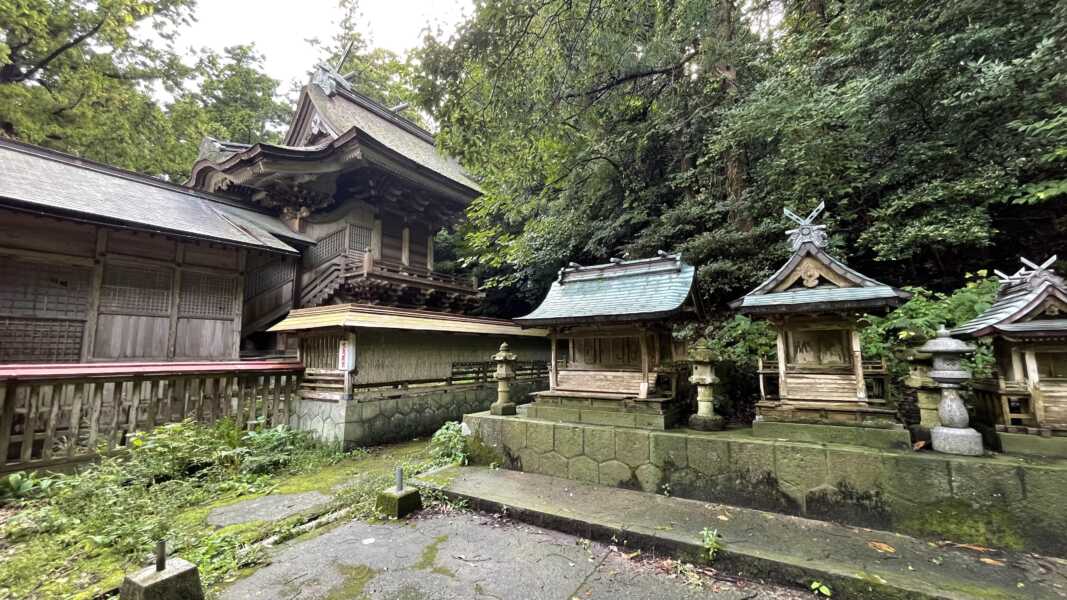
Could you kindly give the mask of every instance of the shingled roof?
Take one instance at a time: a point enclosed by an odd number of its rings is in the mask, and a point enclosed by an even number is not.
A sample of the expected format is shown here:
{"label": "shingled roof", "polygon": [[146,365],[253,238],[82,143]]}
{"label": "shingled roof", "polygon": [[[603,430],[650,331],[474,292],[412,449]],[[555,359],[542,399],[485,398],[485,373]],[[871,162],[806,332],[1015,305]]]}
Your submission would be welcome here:
{"label": "shingled roof", "polygon": [[1055,274],[1051,267],[1058,257],[1054,256],[1041,265],[1023,259],[1024,267],[1012,275],[997,273],[1001,278],[1001,285],[996,300],[988,309],[975,318],[952,330],[952,334],[964,337],[979,337],[998,334],[1014,334],[1025,337],[1039,337],[1043,335],[1063,335],[1067,330],[1067,318],[1057,318],[1061,315],[1067,315],[1067,284],[1062,277]]}
{"label": "shingled roof", "polygon": [[786,209],[785,214],[799,226],[787,232],[794,253],[775,273],[743,297],[731,303],[731,307],[740,309],[745,314],[801,313],[828,310],[836,311],[865,310],[895,306],[911,296],[907,293],[873,279],[849,267],[824,251],[826,236],[823,225],[814,225],[813,222],[825,206],[821,205],[804,219]]}
{"label": "shingled roof", "polygon": [[606,264],[590,266],[574,265],[561,270],[558,280],[553,283],[545,299],[532,313],[513,320],[524,326],[531,326],[606,321],[619,322],[644,320],[671,316],[683,312],[691,295],[696,268],[683,262],[679,254],[639,260],[621,260]]}
{"label": "shingled roof", "polygon": [[288,242],[293,240],[308,241],[304,236],[292,232],[276,217],[229,204],[223,199],[146,176],[36,146],[0,139],[0,204],[19,209],[26,209],[95,222],[105,223],[287,253],[298,252]]}

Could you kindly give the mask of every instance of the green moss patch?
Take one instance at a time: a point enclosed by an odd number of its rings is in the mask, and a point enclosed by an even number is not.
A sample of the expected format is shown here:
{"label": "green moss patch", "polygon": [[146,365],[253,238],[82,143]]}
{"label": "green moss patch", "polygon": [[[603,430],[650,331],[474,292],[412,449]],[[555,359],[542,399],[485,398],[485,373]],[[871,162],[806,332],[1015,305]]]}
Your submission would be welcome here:
{"label": "green moss patch", "polygon": [[977,510],[967,503],[959,500],[949,500],[916,507],[911,515],[900,520],[896,525],[899,530],[909,534],[1012,550],[1022,549],[1024,545],[1024,538],[1020,533],[1016,519],[1008,513],[994,508],[986,507]]}
{"label": "green moss patch", "polygon": [[365,565],[337,565],[338,570],[342,573],[344,580],[340,586],[331,590],[325,600],[360,600],[368,597],[365,592],[366,585],[377,575],[377,571]]}

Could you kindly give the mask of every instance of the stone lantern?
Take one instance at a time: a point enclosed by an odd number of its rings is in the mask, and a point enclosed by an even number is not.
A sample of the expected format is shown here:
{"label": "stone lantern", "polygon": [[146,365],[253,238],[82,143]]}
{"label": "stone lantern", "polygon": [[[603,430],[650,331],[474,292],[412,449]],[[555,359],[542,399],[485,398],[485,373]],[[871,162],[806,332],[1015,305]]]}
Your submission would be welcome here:
{"label": "stone lantern", "polygon": [[959,393],[959,385],[971,379],[971,373],[963,367],[962,360],[966,355],[975,352],[973,346],[950,336],[949,332],[942,326],[939,330],[937,336],[919,348],[920,352],[931,354],[933,358],[933,369],[928,373],[941,389],[941,399],[937,409],[940,425],[931,429],[932,448],[938,452],[963,455],[983,455],[982,437],[975,429],[968,427],[969,415]]}
{"label": "stone lantern", "polygon": [[510,401],[510,383],[515,377],[515,371],[514,366],[517,356],[510,352],[509,345],[505,342],[500,345],[498,353],[492,356],[497,365],[494,377],[498,383],[498,396],[496,402],[490,405],[490,414],[498,416],[517,415],[516,404]]}
{"label": "stone lantern", "polygon": [[693,367],[693,374],[688,380],[697,386],[697,394],[698,412],[689,418],[689,426],[694,429],[707,431],[724,429],[724,418],[714,412],[714,384],[719,382],[714,371],[715,354],[707,340],[702,339],[690,350],[689,359]]}

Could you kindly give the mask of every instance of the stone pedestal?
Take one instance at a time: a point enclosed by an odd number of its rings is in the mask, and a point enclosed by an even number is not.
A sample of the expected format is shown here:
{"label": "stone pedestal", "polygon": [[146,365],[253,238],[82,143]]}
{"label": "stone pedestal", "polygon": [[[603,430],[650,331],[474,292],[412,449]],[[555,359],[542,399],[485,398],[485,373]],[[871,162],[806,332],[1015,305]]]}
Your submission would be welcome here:
{"label": "stone pedestal", "polygon": [[689,417],[689,427],[693,429],[708,431],[724,429],[725,419],[714,411],[714,385],[719,381],[714,372],[713,362],[715,357],[712,349],[706,340],[700,340],[690,352],[690,361],[693,366],[693,375],[688,380],[697,387],[697,413]]}
{"label": "stone pedestal", "polygon": [[517,356],[509,351],[509,345],[505,342],[501,344],[498,354],[493,355],[492,359],[498,364],[494,376],[498,383],[497,396],[497,401],[490,405],[490,414],[497,416],[505,416],[516,415],[516,404],[510,401],[510,382],[515,379],[515,373],[514,366]]}
{"label": "stone pedestal", "polygon": [[402,518],[422,508],[421,497],[417,488],[410,487],[400,490],[394,487],[390,487],[380,492],[376,499],[376,509],[382,514],[394,519]]}
{"label": "stone pedestal", "polygon": [[166,561],[166,568],[157,571],[155,566],[148,567],[132,575],[127,575],[120,588],[119,600],[203,600],[204,596],[197,568],[194,564],[179,558],[171,558]]}

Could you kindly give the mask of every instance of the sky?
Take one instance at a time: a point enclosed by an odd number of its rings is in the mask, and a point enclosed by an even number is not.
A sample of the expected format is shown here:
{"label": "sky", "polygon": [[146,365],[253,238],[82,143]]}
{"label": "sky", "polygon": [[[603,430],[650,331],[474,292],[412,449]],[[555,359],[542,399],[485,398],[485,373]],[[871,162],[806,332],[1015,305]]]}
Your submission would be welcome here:
{"label": "sky", "polygon": [[[219,51],[228,46],[255,42],[256,47],[265,57],[265,72],[280,82],[282,92],[291,88],[291,82],[305,83],[310,70],[320,57],[305,40],[313,37],[325,41],[333,37],[343,15],[336,0],[200,0],[196,12],[197,22],[184,30],[176,41],[179,49],[208,47]],[[381,47],[400,54],[420,44],[422,30],[429,24],[450,34],[461,20],[472,12],[472,0],[360,0],[360,11],[363,15],[361,31],[373,47]]]}

